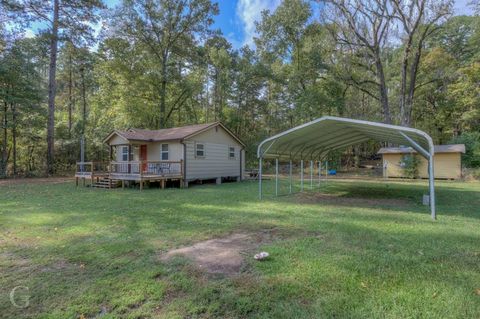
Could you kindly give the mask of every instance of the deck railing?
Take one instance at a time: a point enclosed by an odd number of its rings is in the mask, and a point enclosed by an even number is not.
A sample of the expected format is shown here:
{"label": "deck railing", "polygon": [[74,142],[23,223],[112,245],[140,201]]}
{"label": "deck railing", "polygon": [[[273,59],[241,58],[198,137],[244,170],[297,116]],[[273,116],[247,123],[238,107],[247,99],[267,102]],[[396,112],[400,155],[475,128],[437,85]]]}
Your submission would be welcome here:
{"label": "deck railing", "polygon": [[81,176],[90,177],[95,174],[103,174],[108,173],[108,169],[109,163],[107,162],[101,162],[91,161],[89,162],[77,162],[76,165],[76,171],[75,175],[81,177]]}
{"label": "deck railing", "polygon": [[183,173],[183,161],[128,161],[114,162],[116,161],[108,162],[90,162],[77,162],[76,167],[76,177],[92,177],[95,175],[103,175],[108,174],[113,177],[130,176],[142,177],[143,176],[163,176],[167,177],[172,176],[181,176]]}
{"label": "deck railing", "polygon": [[112,176],[119,175],[129,175],[152,176],[181,176],[183,173],[183,161],[131,161],[127,162],[111,162],[109,171]]}

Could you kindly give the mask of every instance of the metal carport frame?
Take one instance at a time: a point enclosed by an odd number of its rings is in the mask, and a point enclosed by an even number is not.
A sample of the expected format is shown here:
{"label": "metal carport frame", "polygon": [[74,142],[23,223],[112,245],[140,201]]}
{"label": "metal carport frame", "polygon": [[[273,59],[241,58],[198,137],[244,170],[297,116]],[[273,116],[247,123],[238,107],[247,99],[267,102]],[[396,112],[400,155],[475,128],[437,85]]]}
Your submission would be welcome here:
{"label": "metal carport frame", "polygon": [[369,140],[373,140],[401,145],[409,145],[428,160],[430,205],[432,219],[436,219],[435,204],[434,175],[434,147],[432,139],[428,134],[418,129],[375,122],[329,116],[325,116],[293,128],[263,140],[258,147],[257,154],[259,161],[259,197],[262,198],[262,159],[267,158],[276,159],[276,168],[278,173],[278,160],[301,160],[303,165],[303,160],[319,161],[331,151],[361,143]]}

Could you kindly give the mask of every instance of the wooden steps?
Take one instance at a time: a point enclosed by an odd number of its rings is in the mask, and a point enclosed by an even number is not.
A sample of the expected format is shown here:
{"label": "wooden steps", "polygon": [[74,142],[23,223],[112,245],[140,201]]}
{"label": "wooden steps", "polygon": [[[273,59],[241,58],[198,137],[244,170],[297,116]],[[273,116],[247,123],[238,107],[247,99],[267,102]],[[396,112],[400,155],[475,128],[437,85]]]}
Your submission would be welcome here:
{"label": "wooden steps", "polygon": [[105,177],[101,178],[92,184],[91,187],[98,188],[105,188],[109,189],[110,188],[114,188],[118,187],[118,180],[111,179],[109,177]]}

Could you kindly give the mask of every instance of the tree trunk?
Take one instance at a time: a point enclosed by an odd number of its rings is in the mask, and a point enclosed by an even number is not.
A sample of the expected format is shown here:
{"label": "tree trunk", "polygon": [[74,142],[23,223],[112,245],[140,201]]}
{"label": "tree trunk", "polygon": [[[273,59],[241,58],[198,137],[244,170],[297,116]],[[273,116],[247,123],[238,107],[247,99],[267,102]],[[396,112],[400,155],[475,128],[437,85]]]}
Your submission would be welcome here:
{"label": "tree trunk", "polygon": [[[401,69],[401,79],[399,107],[400,109],[400,116],[401,126],[409,126],[409,122],[406,118],[406,111],[407,113],[406,106],[407,108],[406,101],[406,94],[407,80],[408,58],[410,51],[411,44],[411,40],[409,40],[404,49],[402,62]],[[408,125],[407,124],[408,121]]]}
{"label": "tree trunk", "polygon": [[11,107],[12,111],[12,132],[13,152],[13,175],[16,176],[17,174],[17,142],[16,140],[17,136],[17,132],[16,127],[17,129],[17,124],[16,119],[17,121],[16,110],[16,105],[12,103]]}
{"label": "tree trunk", "polygon": [[0,178],[4,178],[7,177],[7,163],[8,155],[7,151],[8,131],[7,129],[8,123],[7,113],[8,109],[7,104],[8,103],[4,102],[3,131],[2,151],[2,155],[0,163]]}
{"label": "tree trunk", "polygon": [[391,118],[389,106],[388,96],[388,92],[383,67],[383,65],[381,61],[379,53],[377,52],[375,60],[377,77],[378,83],[379,81],[380,100],[383,112],[384,117],[384,121],[387,125],[392,123]]}
{"label": "tree trunk", "polygon": [[84,135],[86,130],[87,116],[87,109],[86,90],[85,79],[84,74],[84,70],[83,65],[82,68],[80,70],[81,79],[82,83],[82,100],[83,104],[82,121],[82,135]]}
{"label": "tree trunk", "polygon": [[68,94],[69,101],[68,112],[68,126],[69,138],[71,138],[72,123],[72,119],[73,99],[72,93],[73,89],[72,70],[72,52],[69,52],[69,73]]}
{"label": "tree trunk", "polygon": [[410,66],[409,79],[408,91],[406,95],[405,104],[405,111],[403,115],[402,121],[402,125],[409,126],[411,125],[411,120],[413,107],[415,90],[416,84],[416,79],[418,71],[418,66],[419,66],[422,49],[422,45],[423,40],[421,39],[415,55],[414,60]]}
{"label": "tree trunk", "polygon": [[47,175],[50,175],[54,173],[54,146],[55,106],[56,84],[56,69],[57,57],[58,41],[59,7],[59,0],[54,0],[52,32],[50,42],[50,56],[49,73],[48,96],[48,109],[47,132]]}
{"label": "tree trunk", "polygon": [[165,52],[162,56],[163,61],[162,62],[162,76],[160,92],[160,107],[159,122],[157,126],[157,128],[164,128],[165,124],[166,102],[166,97],[167,75],[167,66],[168,52]]}

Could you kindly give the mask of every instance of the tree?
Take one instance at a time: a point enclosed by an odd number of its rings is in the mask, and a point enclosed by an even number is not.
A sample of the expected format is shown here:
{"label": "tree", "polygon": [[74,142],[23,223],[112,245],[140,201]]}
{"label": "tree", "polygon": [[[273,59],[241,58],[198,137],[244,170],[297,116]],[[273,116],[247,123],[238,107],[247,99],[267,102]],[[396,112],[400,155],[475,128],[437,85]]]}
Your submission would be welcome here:
{"label": "tree", "polygon": [[[153,66],[152,75],[157,77],[155,88],[158,92],[159,98],[158,108],[157,127],[165,127],[173,110],[178,110],[185,101],[189,92],[185,89],[169,102],[169,108],[167,112],[167,87],[173,80],[178,69],[177,59],[184,58],[190,54],[197,41],[208,33],[209,27],[213,22],[212,16],[218,13],[218,6],[207,0],[148,0],[130,1],[124,2],[113,20],[118,27],[118,35],[130,42],[141,44],[155,62]],[[188,64],[184,68],[188,70]]]}
{"label": "tree", "polygon": [[227,106],[230,95],[232,80],[231,75],[232,63],[231,46],[225,38],[219,36],[215,36],[207,41],[206,45],[207,75],[212,83],[212,94],[208,94],[212,97],[214,112],[214,121],[224,121],[225,117],[224,110]]}
{"label": "tree", "polygon": [[[366,73],[373,73],[374,79],[367,78],[359,79],[350,76],[345,79],[347,83],[353,85],[370,96],[380,101],[382,107],[384,122],[388,124],[392,122],[388,93],[387,80],[385,75],[384,58],[385,48],[388,43],[388,37],[392,20],[392,9],[387,0],[340,0],[330,1],[323,1],[330,10],[326,10],[325,19],[329,24],[331,32],[342,50],[356,58],[352,61]],[[377,88],[378,93],[374,93],[368,88],[372,86]]]}
{"label": "tree", "polygon": [[91,39],[92,29],[91,24],[97,22],[96,10],[104,7],[100,0],[5,0],[10,11],[15,13],[26,22],[41,22],[48,25],[47,32],[50,39],[50,59],[48,73],[48,109],[47,132],[47,174],[53,174],[55,169],[54,166],[54,141],[55,119],[56,76],[57,66],[57,54],[59,42],[67,39],[72,42],[80,42]]}
{"label": "tree", "polygon": [[433,34],[439,27],[439,23],[443,18],[447,17],[452,13],[453,0],[420,0],[416,1],[404,0],[390,0],[394,8],[393,17],[400,22],[401,28],[401,35],[403,50],[401,65],[400,99],[399,103],[400,111],[400,123],[404,126],[410,126],[411,122],[411,117],[415,91],[417,85],[416,80],[425,40]]}
{"label": "tree", "polygon": [[[9,159],[12,158],[12,169],[13,175],[17,175],[18,169],[17,161],[18,157],[18,136],[23,126],[22,120],[28,114],[35,113],[32,111],[38,111],[38,105],[41,101],[42,97],[42,83],[35,60],[32,54],[32,41],[20,39],[15,41],[0,58],[0,99],[2,107],[2,124],[3,138],[1,143],[0,172],[0,177],[6,177]],[[11,139],[8,134],[10,130]]]}

